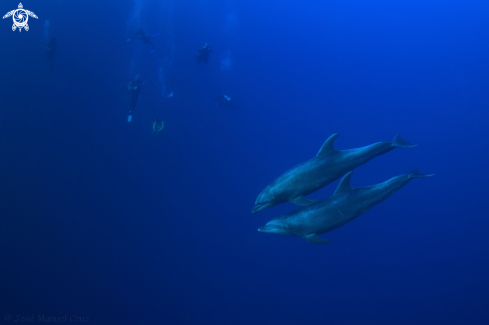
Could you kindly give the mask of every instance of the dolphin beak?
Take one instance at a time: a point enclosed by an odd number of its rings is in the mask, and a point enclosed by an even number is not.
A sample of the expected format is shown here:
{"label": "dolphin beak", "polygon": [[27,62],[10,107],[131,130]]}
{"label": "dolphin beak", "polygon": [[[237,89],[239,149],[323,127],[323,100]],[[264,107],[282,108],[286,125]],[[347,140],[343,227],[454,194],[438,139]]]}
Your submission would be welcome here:
{"label": "dolphin beak", "polygon": [[255,203],[255,205],[252,210],[252,213],[255,213],[270,207],[276,205],[270,202],[266,202],[264,203]]}
{"label": "dolphin beak", "polygon": [[266,233],[270,231],[271,230],[269,226],[265,225],[266,226],[263,226],[259,228],[258,229],[259,232],[263,232]]}
{"label": "dolphin beak", "polygon": [[265,205],[261,204],[257,204],[259,205],[255,205],[252,209],[252,213],[255,213],[260,211],[264,209],[265,207]]}
{"label": "dolphin beak", "polygon": [[272,233],[281,234],[283,231],[282,227],[278,226],[274,224],[266,224],[258,229],[259,232],[268,233]]}

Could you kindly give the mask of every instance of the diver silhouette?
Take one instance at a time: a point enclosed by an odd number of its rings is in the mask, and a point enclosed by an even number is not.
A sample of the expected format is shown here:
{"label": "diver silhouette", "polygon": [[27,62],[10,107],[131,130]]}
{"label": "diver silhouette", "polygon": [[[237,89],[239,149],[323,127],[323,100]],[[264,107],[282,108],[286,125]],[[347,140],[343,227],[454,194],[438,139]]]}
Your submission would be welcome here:
{"label": "diver silhouette", "polygon": [[200,64],[200,62],[204,62],[206,65],[208,62],[208,60],[211,52],[213,52],[212,48],[206,43],[198,50],[198,53],[196,57],[196,60],[197,64]]}
{"label": "diver silhouette", "polygon": [[127,120],[130,122],[132,121],[132,116],[135,109],[140,91],[141,90],[142,82],[139,76],[140,75],[136,75],[134,79],[128,85],[128,90],[129,90],[131,94],[131,98],[129,112]]}
{"label": "diver silhouette", "polygon": [[216,103],[215,107],[224,108],[240,109],[243,113],[245,111],[240,107],[233,104],[233,102],[235,98],[230,98],[229,96],[225,95],[218,95],[214,100]]}
{"label": "diver silhouette", "polygon": [[52,37],[50,37],[47,42],[46,47],[46,52],[47,58],[50,64],[50,71],[53,72],[53,61],[56,50],[57,44],[56,38]]}
{"label": "diver silhouette", "polygon": [[151,41],[150,42],[151,37],[141,29],[140,28],[136,28],[134,33],[132,37],[126,40],[129,41],[130,41],[136,38],[136,39],[141,40],[144,44],[148,44],[152,47],[151,52],[154,52],[155,48]]}

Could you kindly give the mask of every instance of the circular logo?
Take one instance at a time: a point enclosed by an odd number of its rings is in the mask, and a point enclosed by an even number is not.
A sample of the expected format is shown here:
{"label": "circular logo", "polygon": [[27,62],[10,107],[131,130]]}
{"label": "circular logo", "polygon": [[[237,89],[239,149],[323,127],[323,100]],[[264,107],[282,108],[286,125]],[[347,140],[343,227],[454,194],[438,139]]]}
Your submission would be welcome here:
{"label": "circular logo", "polygon": [[13,16],[14,22],[16,26],[21,28],[25,26],[26,25],[28,20],[28,16],[25,10],[21,9],[18,9]]}

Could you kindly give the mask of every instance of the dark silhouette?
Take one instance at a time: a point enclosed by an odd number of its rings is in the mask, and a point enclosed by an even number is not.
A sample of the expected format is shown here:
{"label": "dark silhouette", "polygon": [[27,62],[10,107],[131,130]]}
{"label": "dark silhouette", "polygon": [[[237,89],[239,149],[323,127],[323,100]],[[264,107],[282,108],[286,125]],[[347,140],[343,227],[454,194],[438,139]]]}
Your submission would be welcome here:
{"label": "dark silhouette", "polygon": [[53,72],[53,61],[56,50],[56,46],[57,46],[56,42],[56,38],[52,37],[50,37],[46,45],[46,54],[50,64],[50,71]]}
{"label": "dark silhouette", "polygon": [[128,118],[128,122],[131,122],[133,113],[136,107],[137,102],[140,91],[141,90],[142,82],[139,76],[137,75],[136,75],[134,80],[131,81],[128,85],[128,89],[131,93],[131,98],[129,111]]}
{"label": "dark silhouette", "polygon": [[151,51],[152,53],[155,49],[154,46],[150,40],[151,38],[151,36],[150,36],[141,29],[140,28],[136,28],[134,33],[132,37],[126,40],[129,41],[130,41],[136,38],[136,39],[141,40],[144,44],[148,44],[152,47]]}
{"label": "dark silhouette", "polygon": [[227,108],[238,109],[244,112],[244,111],[241,107],[233,105],[234,98],[230,98],[229,96],[223,95],[218,95],[214,100],[215,103],[216,101],[216,107],[223,108]]}
{"label": "dark silhouette", "polygon": [[198,53],[196,57],[197,64],[201,63],[199,62],[204,62],[206,65],[208,62],[208,60],[211,52],[213,52],[212,48],[206,43],[198,50]]}

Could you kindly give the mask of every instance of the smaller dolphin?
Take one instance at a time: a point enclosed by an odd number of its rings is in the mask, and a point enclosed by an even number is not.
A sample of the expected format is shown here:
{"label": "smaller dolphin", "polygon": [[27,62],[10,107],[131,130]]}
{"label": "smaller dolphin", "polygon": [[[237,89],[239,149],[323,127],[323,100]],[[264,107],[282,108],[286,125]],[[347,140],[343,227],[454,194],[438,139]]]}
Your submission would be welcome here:
{"label": "smaller dolphin", "polygon": [[414,178],[434,176],[419,173],[416,168],[408,174],[395,177],[382,183],[371,186],[354,188],[350,187],[350,180],[352,171],[345,175],[338,186],[333,196],[320,202],[310,206],[304,207],[291,213],[273,219],[264,226],[258,229],[259,232],[272,233],[289,236],[298,236],[303,238],[309,242],[315,244],[324,244],[332,241],[320,238],[317,234],[323,234],[339,227],[353,220],[377,204],[383,201],[400,189]]}
{"label": "smaller dolphin", "polygon": [[260,211],[288,201],[297,205],[306,206],[316,203],[318,200],[309,200],[303,196],[313,193],[359,166],[378,156],[388,152],[397,147],[403,147],[408,148],[417,146],[405,141],[399,134],[395,136],[392,142],[380,142],[364,147],[346,150],[336,150],[333,145],[334,141],[340,135],[337,133],[329,137],[325,142],[315,157],[292,168],[280,176],[267,186],[257,197],[252,213]]}

